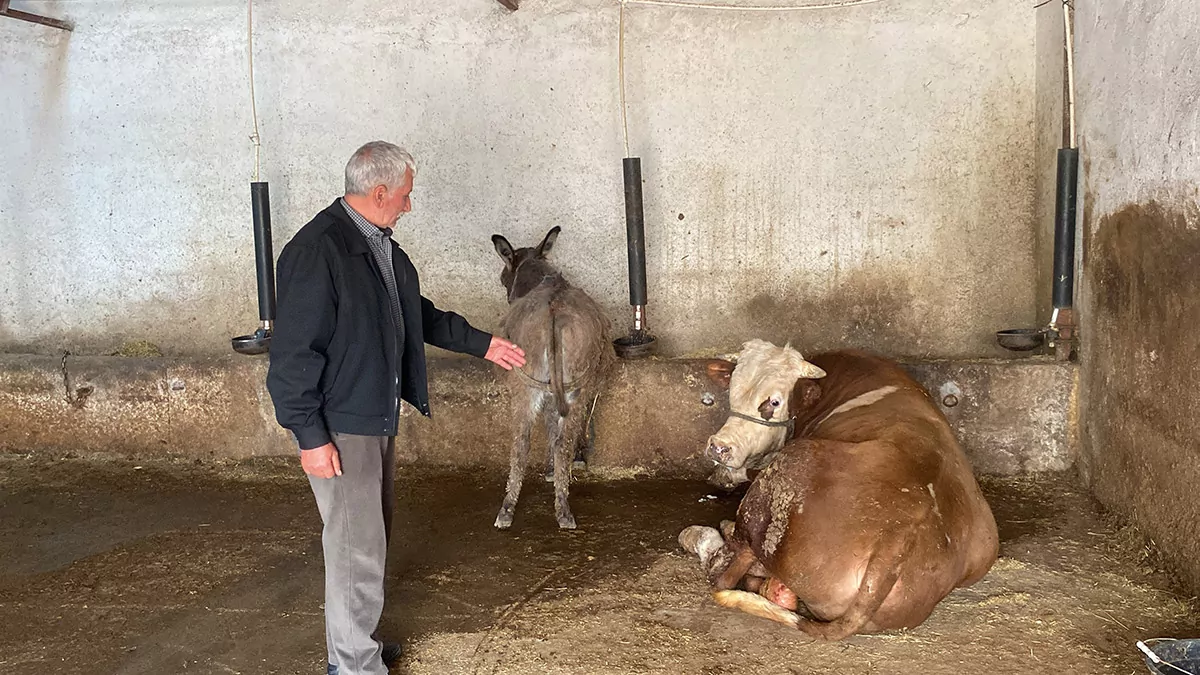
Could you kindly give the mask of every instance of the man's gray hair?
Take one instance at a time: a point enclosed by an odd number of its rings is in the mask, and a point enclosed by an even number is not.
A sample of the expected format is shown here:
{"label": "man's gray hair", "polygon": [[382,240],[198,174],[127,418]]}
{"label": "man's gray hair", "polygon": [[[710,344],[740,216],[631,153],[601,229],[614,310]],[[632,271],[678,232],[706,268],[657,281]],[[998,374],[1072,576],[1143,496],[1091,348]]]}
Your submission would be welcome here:
{"label": "man's gray hair", "polygon": [[406,169],[411,170],[415,179],[416,171],[415,160],[407,151],[393,144],[383,141],[373,141],[365,144],[355,151],[345,168],[345,193],[352,195],[365,195],[377,185],[385,185],[390,193],[403,182]]}

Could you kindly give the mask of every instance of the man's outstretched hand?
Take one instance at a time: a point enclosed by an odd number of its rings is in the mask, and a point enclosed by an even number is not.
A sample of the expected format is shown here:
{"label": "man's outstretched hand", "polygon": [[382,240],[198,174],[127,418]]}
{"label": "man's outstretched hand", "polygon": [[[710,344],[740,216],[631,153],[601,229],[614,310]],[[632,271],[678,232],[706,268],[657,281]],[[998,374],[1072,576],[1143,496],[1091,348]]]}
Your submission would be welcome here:
{"label": "man's outstretched hand", "polygon": [[488,350],[485,359],[494,363],[507,370],[524,366],[526,362],[524,351],[513,343],[497,336],[493,336]]}

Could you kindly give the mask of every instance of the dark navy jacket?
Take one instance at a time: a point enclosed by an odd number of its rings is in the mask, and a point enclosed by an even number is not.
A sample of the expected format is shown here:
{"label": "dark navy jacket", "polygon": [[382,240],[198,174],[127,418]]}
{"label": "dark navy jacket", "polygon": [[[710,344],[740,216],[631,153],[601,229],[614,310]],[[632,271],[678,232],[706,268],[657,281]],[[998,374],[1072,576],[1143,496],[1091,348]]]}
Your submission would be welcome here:
{"label": "dark navy jacket", "polygon": [[398,288],[404,328],[403,353],[398,355],[398,340],[391,316],[390,301],[377,265],[366,242],[337,200],[300,229],[279,255],[277,317],[271,340],[267,386],[274,403],[278,423],[294,433],[301,449],[315,448],[330,442],[330,432],[377,436],[394,436],[397,430],[399,400],[404,399],[424,415],[430,416],[424,343],[479,357],[486,355],[492,335],[474,328],[459,314],[441,311],[421,295],[417,272],[407,255],[393,242],[393,266]]}

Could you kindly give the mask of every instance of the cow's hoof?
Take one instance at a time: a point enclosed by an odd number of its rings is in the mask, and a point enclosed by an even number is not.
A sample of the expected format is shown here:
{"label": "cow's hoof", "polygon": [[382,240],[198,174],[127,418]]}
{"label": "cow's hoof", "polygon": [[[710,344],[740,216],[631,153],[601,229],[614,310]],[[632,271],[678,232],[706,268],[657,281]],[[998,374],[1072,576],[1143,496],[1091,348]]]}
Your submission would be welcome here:
{"label": "cow's hoof", "polygon": [[722,547],[724,543],[719,532],[715,529],[707,526],[694,525],[684,529],[678,537],[678,541],[682,548],[691,553],[698,555],[703,559]]}
{"label": "cow's hoof", "polygon": [[501,511],[498,515],[494,523],[495,528],[503,530],[509,529],[513,523],[513,513]]}
{"label": "cow's hoof", "polygon": [[576,521],[573,515],[569,515],[565,516],[560,516],[557,518],[560,529],[576,529],[577,527]]}
{"label": "cow's hoof", "polygon": [[726,541],[730,541],[733,537],[734,530],[736,525],[734,521],[730,520],[722,520],[720,524],[720,531],[721,535]]}

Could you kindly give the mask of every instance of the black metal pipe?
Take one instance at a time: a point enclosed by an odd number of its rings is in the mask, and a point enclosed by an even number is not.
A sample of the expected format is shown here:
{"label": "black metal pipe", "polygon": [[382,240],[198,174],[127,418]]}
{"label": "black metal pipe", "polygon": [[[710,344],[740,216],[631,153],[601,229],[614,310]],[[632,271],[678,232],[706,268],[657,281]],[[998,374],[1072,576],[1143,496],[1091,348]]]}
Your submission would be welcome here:
{"label": "black metal pipe", "polygon": [[251,190],[255,243],[259,316],[264,323],[273,321],[276,313],[275,277],[273,267],[273,259],[268,182],[251,182]]}
{"label": "black metal pipe", "polygon": [[1060,148],[1057,154],[1057,175],[1053,278],[1053,306],[1058,309],[1073,307],[1073,294],[1078,168],[1079,153],[1077,148]]}
{"label": "black metal pipe", "polygon": [[628,252],[628,267],[630,304],[636,307],[641,307],[647,304],[644,223],[640,158],[626,157],[623,161],[624,185]]}

